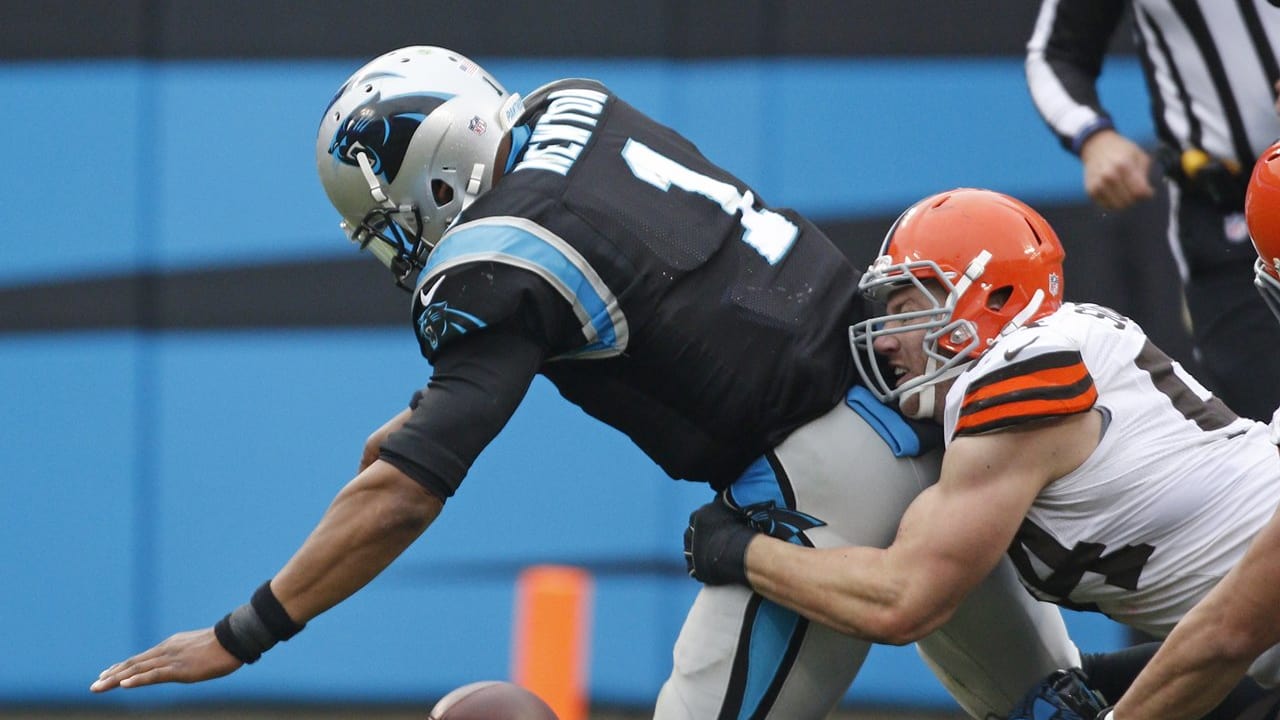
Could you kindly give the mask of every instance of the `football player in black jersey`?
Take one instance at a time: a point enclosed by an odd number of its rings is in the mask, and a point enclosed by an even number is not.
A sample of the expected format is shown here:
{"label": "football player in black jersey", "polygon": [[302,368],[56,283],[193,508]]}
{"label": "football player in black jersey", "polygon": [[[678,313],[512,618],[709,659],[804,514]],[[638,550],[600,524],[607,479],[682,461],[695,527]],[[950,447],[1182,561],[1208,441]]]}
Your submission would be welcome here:
{"label": "football player in black jersey", "polygon": [[[151,650],[105,670],[93,690],[212,678],[236,670],[369,582],[433,522],[480,452],[506,424],[537,373],[547,377],[567,400],[626,435],[673,478],[704,482],[769,520],[778,536],[806,545],[887,544],[910,500],[937,477],[938,452],[911,424],[856,384],[845,330],[863,317],[856,269],[814,226],[796,213],[767,206],[748,186],[702,156],[692,144],[590,80],[561,80],[520,99],[467,58],[439,47],[409,47],[384,55],[354,73],[324,111],[316,146],[319,175],[350,239],[379,258],[412,296],[412,325],[434,375],[411,403],[367,440],[359,475],[340,493],[310,538],[278,574],[212,629],[176,635]],[[654,713],[660,718],[819,718],[841,699],[866,655],[868,644],[809,621],[738,586],[703,588],[686,621]],[[975,716],[1004,713],[1038,679],[1079,659],[1056,610],[1031,600],[1002,566],[950,623],[920,642],[920,651],[960,703]]]}

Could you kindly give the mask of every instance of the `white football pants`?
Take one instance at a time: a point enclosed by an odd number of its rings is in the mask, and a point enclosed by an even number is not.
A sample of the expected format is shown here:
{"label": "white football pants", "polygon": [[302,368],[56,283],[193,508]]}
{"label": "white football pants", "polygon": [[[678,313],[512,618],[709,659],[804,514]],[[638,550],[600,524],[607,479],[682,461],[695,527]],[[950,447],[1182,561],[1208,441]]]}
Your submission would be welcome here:
{"label": "white football pants", "polygon": [[[829,714],[850,687],[871,645],[803,618],[737,585],[702,588],[686,619],[673,652],[674,667],[657,700],[655,716],[658,720],[817,719]],[[795,510],[815,516],[828,524],[803,533],[817,547],[852,545],[885,547],[892,541],[906,506],[938,476],[941,450],[921,458],[896,459],[885,442],[858,414],[842,403],[826,415],[801,427],[774,450],[768,481],[777,483],[773,492]],[[1055,606],[1034,600],[1020,584],[1007,558],[966,600],[948,623],[917,644],[919,653],[959,704],[974,718],[1004,718],[1020,698],[1053,670],[1079,665],[1080,657]],[[749,505],[760,492],[759,472],[749,488],[743,488],[746,476],[733,486],[736,501]]]}

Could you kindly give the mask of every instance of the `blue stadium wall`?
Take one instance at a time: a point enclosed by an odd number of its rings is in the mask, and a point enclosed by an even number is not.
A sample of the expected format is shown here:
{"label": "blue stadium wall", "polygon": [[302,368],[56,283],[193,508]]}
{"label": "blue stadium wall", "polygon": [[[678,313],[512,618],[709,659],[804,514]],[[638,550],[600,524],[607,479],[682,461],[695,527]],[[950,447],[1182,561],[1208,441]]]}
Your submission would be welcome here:
{"label": "blue stadium wall", "polygon": [[[1103,301],[1129,313],[1185,361],[1159,202],[1131,214],[1103,215],[1084,203],[1077,165],[1044,129],[1025,92],[1020,53],[1035,12],[1025,0],[992,1],[980,19],[951,2],[655,2],[471,3],[442,19],[421,3],[387,2],[360,12],[340,2],[46,2],[10,8],[0,29],[0,101],[9,127],[0,194],[0,371],[4,401],[0,421],[0,628],[0,704],[120,705],[265,701],[426,703],[463,682],[508,676],[515,573],[530,563],[583,564],[595,577],[590,686],[593,703],[645,707],[670,667],[670,649],[697,586],[683,574],[679,540],[689,510],[707,498],[703,487],[669,480],[616,432],[587,418],[539,379],[507,429],[483,455],[439,521],[387,573],[253,667],[211,683],[91,697],[86,687],[105,666],[180,630],[209,625],[279,569],[351,476],[366,435],[399,409],[431,373],[412,340],[406,302],[372,258],[357,256],[341,235],[314,174],[313,142],[319,113],[342,80],[365,59],[401,44],[442,44],[468,53],[515,91],[566,76],[594,76],[688,137],[770,200],[810,214],[857,262],[868,262],[892,216],[919,196],[957,185],[994,187],[1029,199],[1055,222],[1068,248],[1068,298]],[[851,703],[953,707],[911,648],[876,648],[846,699]],[[1120,48],[1101,84],[1122,128],[1145,142],[1152,137],[1137,63]],[[1124,643],[1125,633],[1105,619],[1071,614],[1068,620],[1084,650],[1106,650]]]}

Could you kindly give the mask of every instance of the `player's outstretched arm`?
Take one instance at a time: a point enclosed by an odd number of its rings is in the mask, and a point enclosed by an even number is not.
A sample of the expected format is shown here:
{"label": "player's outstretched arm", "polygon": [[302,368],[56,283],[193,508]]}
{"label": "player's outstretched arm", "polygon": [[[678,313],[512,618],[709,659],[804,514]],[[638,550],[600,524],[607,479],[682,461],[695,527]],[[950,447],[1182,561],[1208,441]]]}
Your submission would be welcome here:
{"label": "player's outstretched arm", "polygon": [[[367,467],[338,494],[315,529],[281,571],[270,582],[266,593],[287,616],[273,621],[299,626],[355,593],[398,557],[438,516],[443,502],[395,467],[379,459]],[[241,661],[224,647],[211,628],[176,634],[149,650],[107,668],[89,688],[94,692],[105,692],[118,687],[129,688],[168,682],[197,682],[227,675],[240,667]]]}
{"label": "player's outstretched arm", "polygon": [[939,482],[922,492],[905,511],[895,541],[886,549],[865,547],[807,548],[760,535],[751,539],[745,554],[747,581],[759,594],[840,631],[878,643],[903,644],[919,639],[947,621],[961,601],[1000,561],[1037,494],[1047,483],[1077,467],[1096,443],[1099,420],[1088,413],[1029,428],[1011,429],[992,434],[957,438],[946,450]]}
{"label": "player's outstretched arm", "polygon": [[899,645],[915,641],[947,621],[969,591],[981,581],[999,561],[1040,486],[1037,480],[1026,481],[1020,467],[999,464],[1006,448],[1011,454],[1015,446],[1003,436],[957,440],[948,448],[939,482],[922,492],[906,510],[893,543],[886,549],[863,547],[808,548],[765,537],[753,538],[746,552],[747,580],[757,592],[818,622],[869,641]]}
{"label": "player's outstretched arm", "polygon": [[1277,513],[1253,540],[1247,552],[1216,587],[1179,621],[1154,656],[1116,705],[1113,717],[1117,720],[1137,720],[1142,718],[1183,719],[1190,720],[1204,716],[1233,689],[1259,655],[1280,641],[1280,629],[1275,622],[1275,610],[1280,599],[1280,517]]}

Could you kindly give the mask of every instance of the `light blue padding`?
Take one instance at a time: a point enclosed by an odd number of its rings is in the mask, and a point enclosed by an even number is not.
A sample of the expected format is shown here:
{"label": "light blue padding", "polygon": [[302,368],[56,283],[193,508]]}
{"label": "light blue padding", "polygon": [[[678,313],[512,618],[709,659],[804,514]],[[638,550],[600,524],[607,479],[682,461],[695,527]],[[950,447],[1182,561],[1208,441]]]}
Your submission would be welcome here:
{"label": "light blue padding", "polygon": [[5,160],[0,169],[0,224],[8,230],[0,245],[0,285],[36,276],[132,271],[143,253],[138,202],[139,168],[149,136],[140,123],[144,77],[141,62],[106,63],[0,64],[0,107],[5,108],[11,141],[5,143]]}
{"label": "light blue padding", "polygon": [[610,313],[610,302],[600,295],[587,277],[588,268],[579,266],[579,259],[569,257],[542,238],[522,228],[508,225],[481,224],[465,226],[447,235],[431,254],[418,282],[419,288],[430,282],[438,267],[462,259],[472,259],[502,263],[533,270],[545,278],[555,280],[560,291],[571,296],[566,298],[589,319],[597,334],[596,340],[581,347],[574,354],[610,349],[619,350],[619,334]]}
{"label": "light blue padding", "polygon": [[0,702],[20,703],[29,698],[87,701],[87,684],[113,659],[123,659],[124,648],[135,647],[140,600],[134,578],[140,552],[135,526],[148,520],[138,516],[134,499],[140,459],[133,439],[150,433],[138,414],[139,376],[135,369],[141,344],[137,335],[110,333],[0,336],[0,368],[4,411],[0,413],[0,556],[4,588],[0,593],[3,645],[20,650],[24,658],[0,661]]}
{"label": "light blue padding", "polygon": [[[799,623],[799,616],[787,609],[766,600],[760,604],[751,631],[746,685],[739,718],[748,718],[755,712],[779,670],[789,643]],[[742,506],[771,501],[778,507],[788,507],[781,492],[776,474],[765,456],[760,456],[729,489],[735,503]]]}
{"label": "light blue padding", "polygon": [[765,599],[760,603],[752,626],[746,684],[741,708],[738,717],[742,719],[750,718],[755,713],[776,676],[787,650],[800,622],[800,617],[794,612]]}
{"label": "light blue padding", "polygon": [[527,145],[532,133],[531,128],[527,125],[520,125],[512,128],[512,139],[511,146],[505,166],[504,173],[510,173],[520,155],[524,150]]}
{"label": "light blue padding", "polygon": [[896,457],[913,457],[919,454],[921,449],[919,437],[916,432],[897,411],[881,402],[865,387],[858,385],[850,389],[846,396],[846,404],[864,419],[877,432],[890,448]]}
{"label": "light blue padding", "polygon": [[748,467],[729,489],[730,494],[736,504],[741,507],[769,501],[773,501],[777,507],[788,507],[781,492],[775,471],[765,456],[761,456]]}
{"label": "light blue padding", "polygon": [[[344,60],[188,61],[149,63],[135,60],[0,64],[0,107],[31,109],[38,117],[41,142],[15,143],[0,175],[0,225],[12,229],[12,242],[0,243],[0,283],[150,267],[176,269],[272,260],[348,256],[355,251],[337,227],[339,218],[326,199],[315,172],[315,136],[322,111],[340,85],[367,57]],[[985,186],[1013,194],[1033,203],[1049,200],[1085,201],[1078,160],[1060,148],[1031,105],[1020,57],[1003,58],[658,60],[654,59],[477,59],[509,89],[525,93],[548,81],[573,76],[598,78],[632,104],[687,136],[709,158],[735,174],[772,206],[788,206],[818,220],[895,213],[922,196],[952,186]],[[1109,58],[1098,88],[1119,129],[1143,145],[1154,138],[1140,66],[1133,58]],[[92,232],[77,232],[67,213],[92,220]],[[31,220],[54,207],[54,223]]]}

